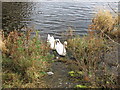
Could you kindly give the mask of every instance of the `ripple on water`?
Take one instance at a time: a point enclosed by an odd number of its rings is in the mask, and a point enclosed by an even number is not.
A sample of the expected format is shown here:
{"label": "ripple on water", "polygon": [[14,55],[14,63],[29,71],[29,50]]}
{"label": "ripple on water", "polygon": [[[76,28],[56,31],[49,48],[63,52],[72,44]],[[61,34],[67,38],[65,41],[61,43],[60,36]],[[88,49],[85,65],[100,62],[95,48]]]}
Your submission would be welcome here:
{"label": "ripple on water", "polygon": [[[37,3],[33,2],[29,3],[16,3],[12,2],[10,3],[3,3],[3,13],[2,11],[3,17],[3,28],[6,27],[11,28],[12,26],[12,29],[14,24],[14,28],[17,27],[15,28],[26,26],[24,25],[28,26],[35,25],[38,30],[42,30],[42,32],[41,32],[44,38],[46,35],[44,34],[49,33],[56,33],[63,32],[69,28],[67,27],[72,27],[72,28],[77,30],[77,34],[79,34],[80,35],[85,33],[88,26],[89,25],[91,20],[96,12],[97,7],[101,7],[102,6],[105,8],[107,8],[112,11],[110,7],[109,8],[108,3],[97,2],[85,3],[80,2],[74,3],[76,2],[56,3],[58,2],[50,3],[44,3],[46,2]],[[109,3],[111,7],[115,8],[117,11],[118,7],[118,3]],[[57,34],[54,35],[57,37],[59,37],[59,35]],[[84,31],[84,32],[81,32],[81,28]],[[7,22],[4,22],[5,21]],[[17,21],[19,22],[16,22]]]}

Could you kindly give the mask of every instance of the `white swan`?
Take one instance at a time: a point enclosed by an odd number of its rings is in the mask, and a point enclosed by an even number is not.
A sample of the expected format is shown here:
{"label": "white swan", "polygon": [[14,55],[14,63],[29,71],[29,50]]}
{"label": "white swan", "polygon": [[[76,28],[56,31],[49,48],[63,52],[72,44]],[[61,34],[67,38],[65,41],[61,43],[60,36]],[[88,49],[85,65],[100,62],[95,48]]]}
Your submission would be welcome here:
{"label": "white swan", "polygon": [[47,41],[49,44],[51,49],[55,50],[55,40],[53,36],[50,36],[48,33]]}
{"label": "white swan", "polygon": [[56,38],[55,43],[55,48],[58,54],[62,56],[65,56],[66,54],[65,44],[66,46],[67,44],[66,40],[63,45],[58,38],[57,40]]}

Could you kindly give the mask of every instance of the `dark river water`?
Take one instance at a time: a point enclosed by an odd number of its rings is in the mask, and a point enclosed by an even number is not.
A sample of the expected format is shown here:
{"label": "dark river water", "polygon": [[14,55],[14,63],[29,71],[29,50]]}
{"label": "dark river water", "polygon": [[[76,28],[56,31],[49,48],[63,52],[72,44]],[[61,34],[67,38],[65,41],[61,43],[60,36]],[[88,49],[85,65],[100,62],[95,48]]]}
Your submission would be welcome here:
{"label": "dark river water", "polygon": [[118,7],[118,3],[112,2],[108,4],[107,2],[87,2],[89,3],[83,2],[76,2],[78,3],[70,2],[31,2],[10,2],[3,2],[2,5],[2,27],[5,31],[6,30],[20,29],[25,26],[32,27],[34,26],[35,29],[40,31],[40,34],[42,38],[46,38],[48,33],[52,34],[53,35],[57,38],[61,38],[62,33],[64,33],[68,28],[69,27],[73,28],[77,34],[82,35],[83,35],[87,34],[87,30],[88,26],[91,22],[91,20],[94,16],[96,12],[97,12],[99,8],[108,9],[113,12],[109,5],[116,11],[117,11]]}

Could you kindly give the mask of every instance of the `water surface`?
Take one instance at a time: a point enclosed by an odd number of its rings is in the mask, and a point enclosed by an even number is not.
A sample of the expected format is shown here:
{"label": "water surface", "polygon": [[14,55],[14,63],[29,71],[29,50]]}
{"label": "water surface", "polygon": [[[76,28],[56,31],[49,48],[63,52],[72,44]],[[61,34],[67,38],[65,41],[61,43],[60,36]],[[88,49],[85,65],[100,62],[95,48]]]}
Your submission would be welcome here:
{"label": "water surface", "polygon": [[[76,32],[76,34],[83,35],[85,35],[87,32],[88,26],[91,22],[91,18],[92,19],[99,8],[106,8],[113,12],[109,6],[107,2],[87,2],[89,3],[83,2],[76,2],[78,3],[72,2],[34,2],[13,2],[4,2],[2,6],[2,28],[5,30],[21,29],[22,27],[27,26],[34,26],[36,30],[39,30],[42,38],[46,38],[47,34],[49,33],[53,35],[57,38],[61,38],[62,33],[64,33],[68,28],[69,27],[73,28]],[[118,7],[118,3],[112,2],[114,3],[109,3],[112,8],[117,11]]]}

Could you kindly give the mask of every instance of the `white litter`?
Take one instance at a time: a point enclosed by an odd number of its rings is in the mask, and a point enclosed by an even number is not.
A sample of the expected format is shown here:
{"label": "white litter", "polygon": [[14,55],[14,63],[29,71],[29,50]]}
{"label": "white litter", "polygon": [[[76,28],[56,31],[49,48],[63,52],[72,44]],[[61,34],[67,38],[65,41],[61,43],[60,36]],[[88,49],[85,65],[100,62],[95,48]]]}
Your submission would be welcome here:
{"label": "white litter", "polygon": [[47,72],[48,75],[53,75],[55,73],[51,72]]}

